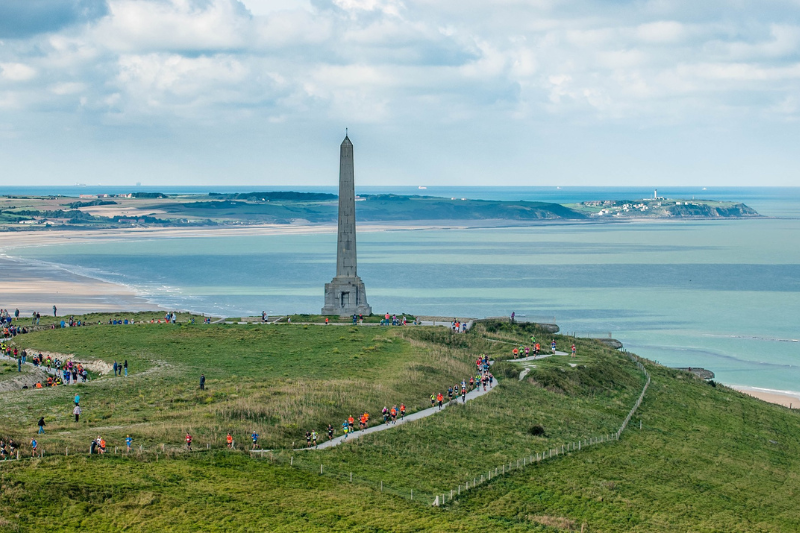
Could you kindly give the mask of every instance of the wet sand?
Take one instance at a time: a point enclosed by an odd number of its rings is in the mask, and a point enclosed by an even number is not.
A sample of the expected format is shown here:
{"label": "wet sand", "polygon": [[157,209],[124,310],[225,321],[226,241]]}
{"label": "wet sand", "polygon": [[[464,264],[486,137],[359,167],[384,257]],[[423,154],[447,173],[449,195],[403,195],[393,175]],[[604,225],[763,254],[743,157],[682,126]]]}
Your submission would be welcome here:
{"label": "wet sand", "polygon": [[53,315],[53,304],[57,307],[59,316],[107,311],[119,311],[158,310],[159,307],[138,296],[126,287],[75,274],[54,267],[8,259],[0,257],[0,272],[2,272],[3,285],[0,306],[12,313],[19,308],[21,317],[30,317],[33,311],[37,311],[44,317]]}
{"label": "wet sand", "polygon": [[800,408],[800,393],[794,394],[787,392],[740,386],[730,386],[735,390],[754,397],[766,402],[780,405],[794,409]]}

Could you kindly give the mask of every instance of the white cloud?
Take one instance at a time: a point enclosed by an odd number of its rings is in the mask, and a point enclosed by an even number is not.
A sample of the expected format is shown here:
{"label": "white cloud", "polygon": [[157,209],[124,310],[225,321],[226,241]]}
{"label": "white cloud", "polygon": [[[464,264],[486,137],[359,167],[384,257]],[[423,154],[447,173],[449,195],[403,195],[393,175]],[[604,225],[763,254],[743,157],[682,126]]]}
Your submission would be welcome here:
{"label": "white cloud", "polygon": [[743,0],[735,11],[719,0],[700,3],[684,0],[617,3],[504,0],[492,3],[468,0],[109,0],[107,14],[4,41],[0,48],[0,105],[25,123],[29,112],[39,113],[30,133],[51,119],[64,120],[80,101],[82,111],[71,119],[91,124],[135,125],[143,131],[169,131],[176,116],[187,124],[226,124],[246,116],[258,128],[270,124],[318,129],[332,122],[392,125],[424,124],[433,131],[452,127],[467,130],[479,123],[496,125],[500,132],[608,123],[634,129],[670,124],[691,128],[703,123],[732,124],[743,116],[779,121],[797,115],[800,68],[800,30],[788,8]]}
{"label": "white cloud", "polygon": [[26,81],[32,79],[36,76],[36,70],[30,66],[20,63],[0,63],[0,77],[7,80],[16,82],[21,81]]}
{"label": "white cloud", "polygon": [[642,41],[653,43],[674,43],[680,41],[685,35],[684,27],[681,23],[674,21],[658,21],[639,25],[636,29],[636,37]]}

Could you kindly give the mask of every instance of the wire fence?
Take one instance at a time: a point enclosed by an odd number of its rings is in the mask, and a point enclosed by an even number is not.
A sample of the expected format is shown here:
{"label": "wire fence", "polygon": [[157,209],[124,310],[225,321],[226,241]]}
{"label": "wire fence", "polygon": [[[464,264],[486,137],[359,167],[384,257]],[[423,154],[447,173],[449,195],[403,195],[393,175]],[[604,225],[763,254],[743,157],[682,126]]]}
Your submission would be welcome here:
{"label": "wire fence", "polygon": [[583,440],[563,444],[559,447],[551,448],[546,451],[527,455],[516,460],[474,476],[472,480],[468,480],[447,492],[435,495],[432,506],[442,506],[453,501],[464,492],[472,489],[497,477],[513,471],[522,469],[533,464],[537,464],[550,459],[555,458],[570,452],[578,452],[585,448],[612,441],[618,440],[643,400],[651,380],[650,376],[643,364],[634,355],[627,353],[628,357],[634,362],[646,378],[642,391],[619,428],[615,433],[601,435]]}

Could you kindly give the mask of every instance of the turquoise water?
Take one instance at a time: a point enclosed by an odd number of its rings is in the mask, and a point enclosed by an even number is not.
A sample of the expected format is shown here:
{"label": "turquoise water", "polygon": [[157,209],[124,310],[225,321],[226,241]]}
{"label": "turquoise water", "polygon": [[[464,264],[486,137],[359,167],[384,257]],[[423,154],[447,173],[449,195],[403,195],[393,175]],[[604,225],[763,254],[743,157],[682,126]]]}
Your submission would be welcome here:
{"label": "turquoise water", "polygon": [[[751,220],[646,222],[629,224],[549,225],[521,228],[385,231],[359,234],[359,272],[365,282],[373,310],[478,317],[503,315],[554,316],[563,330],[585,334],[610,334],[623,341],[628,349],[671,366],[700,366],[713,370],[722,382],[781,390],[800,390],[800,190],[794,189],[741,191],[742,200],[765,214],[780,218]],[[322,304],[322,287],[335,273],[335,233],[319,234],[162,239],[20,248],[8,253],[15,256],[65,265],[74,271],[131,286],[163,307],[188,309],[230,316],[294,312],[318,312]]]}

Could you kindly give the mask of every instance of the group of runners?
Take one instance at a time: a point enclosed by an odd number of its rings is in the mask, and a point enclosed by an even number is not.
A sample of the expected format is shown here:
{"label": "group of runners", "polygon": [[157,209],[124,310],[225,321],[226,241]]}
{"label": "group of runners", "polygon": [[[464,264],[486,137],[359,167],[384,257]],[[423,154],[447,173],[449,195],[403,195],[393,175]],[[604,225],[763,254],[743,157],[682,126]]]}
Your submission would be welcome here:
{"label": "group of runners", "polygon": [[467,323],[457,320],[459,319],[454,318],[450,326],[452,332],[457,333],[465,333],[467,330]]}
{"label": "group of runners", "polygon": [[[403,422],[406,412],[406,407],[404,403],[400,403],[400,405],[395,404],[391,408],[384,406],[382,410],[383,423],[389,425],[397,423],[398,418]],[[343,437],[347,439],[349,435],[357,431],[355,427],[356,419],[351,415],[341,424]],[[316,447],[320,439],[318,433],[314,430],[310,431],[306,431],[306,447]],[[362,431],[369,428],[370,420],[370,415],[367,411],[358,416],[358,429]],[[326,431],[328,440],[333,440],[335,435],[335,429],[332,424],[328,424]]]}
{"label": "group of runners", "polygon": [[[521,357],[526,358],[532,355],[536,358],[541,352],[541,345],[536,340],[535,336],[531,336],[531,346],[527,346],[521,345],[512,349],[512,354],[514,359],[517,359]],[[550,344],[551,352],[554,356],[556,353],[556,341],[553,339]],[[571,357],[576,357],[576,346],[573,342],[571,346]]]}
{"label": "group of runners", "polygon": [[[468,392],[481,388],[485,391],[492,387],[494,383],[494,377],[489,370],[490,363],[487,355],[478,358],[476,362],[477,374],[454,385],[447,388],[446,392],[439,392],[430,395],[431,407],[436,407],[440,410],[444,407],[445,401],[449,402],[456,401],[461,398],[462,403],[466,403],[466,396]],[[350,415],[341,425],[343,435],[345,440],[356,431],[369,428],[370,422],[370,415],[367,411],[358,416],[358,430],[355,426],[356,418]],[[383,424],[392,425],[404,420],[407,408],[403,402],[398,405],[394,404],[391,408],[384,406],[381,412]],[[317,446],[321,439],[316,430],[305,431],[306,448],[312,448]],[[335,428],[329,423],[326,432],[328,440],[333,440],[335,436]]]}

